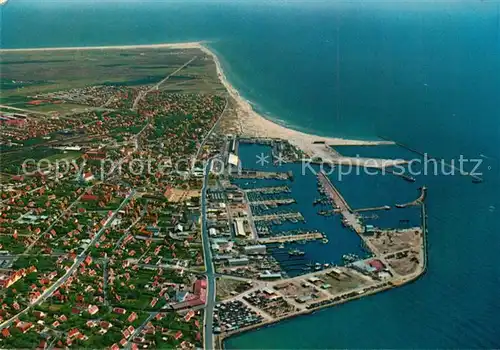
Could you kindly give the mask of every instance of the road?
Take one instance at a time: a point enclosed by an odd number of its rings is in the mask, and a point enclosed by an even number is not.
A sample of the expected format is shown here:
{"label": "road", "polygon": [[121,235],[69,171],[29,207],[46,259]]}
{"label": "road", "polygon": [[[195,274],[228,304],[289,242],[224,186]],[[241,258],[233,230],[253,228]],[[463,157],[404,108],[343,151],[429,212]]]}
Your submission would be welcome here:
{"label": "road", "polygon": [[[195,162],[197,160],[200,154],[200,153],[206,142],[209,138],[211,135],[213,131],[219,123],[227,108],[229,101],[230,100],[226,99],[226,103],[223,110],[214,124],[207,134],[198,148],[197,152],[194,158]],[[193,169],[194,167],[194,162],[193,164]]]}
{"label": "road", "polygon": [[206,269],[207,282],[207,299],[204,317],[205,317],[204,324],[204,350],[214,349],[213,326],[213,314],[215,303],[216,288],[214,268],[212,258],[210,243],[206,221],[206,214],[207,200],[206,191],[208,183],[212,160],[209,160],[205,168],[205,172],[203,182],[201,201],[202,225],[202,237],[204,257]]}
{"label": "road", "polygon": [[172,76],[176,74],[183,69],[197,58],[197,56],[195,56],[176,70],[170,74],[162,80],[147,90],[143,92],[140,92],[136,98],[133,103],[132,110],[136,110],[137,109],[137,105],[148,93],[159,89],[160,86],[165,82]]}
{"label": "road", "polygon": [[[197,55],[187,62],[162,80],[145,91],[140,91],[133,103],[131,110],[136,112],[137,106],[142,99],[149,93],[153,91],[158,90],[161,85],[171,77],[183,69],[187,66],[197,58]],[[139,138],[146,129],[150,126],[151,122],[150,116],[147,121],[147,122],[141,130],[135,135],[134,146],[136,153],[140,148],[139,142]]]}
{"label": "road", "polygon": [[47,289],[34,301],[28,305],[29,306],[9,319],[0,324],[0,330],[8,326],[16,319],[30,311],[34,307],[38,305],[44,301],[54,293],[62,284],[66,282],[69,277],[75,273],[80,265],[86,259],[88,249],[94,246],[108,226],[114,219],[123,206],[135,195],[135,191],[131,191],[131,193],[125,198],[117,209],[108,218],[100,230],[95,235],[92,240],[84,250],[79,254],[70,268],[66,272],[66,273]]}
{"label": "road", "polygon": [[125,344],[124,349],[131,349],[133,339],[139,335],[142,330],[143,330],[147,323],[151,321],[158,313],[159,315],[159,311],[155,312],[151,312],[141,325],[135,329],[135,330],[132,334],[128,339],[127,343]]}
{"label": "road", "polygon": [[31,250],[39,240],[42,237],[47,233],[59,222],[62,217],[68,213],[72,209],[74,205],[79,202],[83,195],[87,193],[88,189],[94,188],[94,184],[88,188],[85,189],[75,200],[63,211],[61,213],[44,232],[38,235],[33,241],[26,249],[23,254],[28,254]]}

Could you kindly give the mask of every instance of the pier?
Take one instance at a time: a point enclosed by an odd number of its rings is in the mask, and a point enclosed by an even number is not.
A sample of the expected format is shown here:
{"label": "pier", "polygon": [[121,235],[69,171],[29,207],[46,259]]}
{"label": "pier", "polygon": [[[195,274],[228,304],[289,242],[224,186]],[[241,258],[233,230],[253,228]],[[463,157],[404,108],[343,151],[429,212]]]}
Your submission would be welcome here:
{"label": "pier", "polygon": [[252,205],[265,205],[269,206],[278,205],[282,205],[291,204],[296,202],[296,200],[292,198],[283,198],[279,199],[274,199],[262,200],[250,201],[249,204]]}
{"label": "pier", "polygon": [[391,210],[391,207],[387,205],[383,206],[367,208],[362,208],[354,210],[354,212],[358,213],[370,211]]}
{"label": "pier", "polygon": [[[452,169],[459,171],[460,175],[465,176],[467,176],[471,177],[473,182],[476,183],[480,183],[484,181],[481,177],[465,172],[453,165],[446,162],[443,158],[435,157],[423,152],[421,152],[405,144],[395,141],[394,140],[394,144],[420,156],[424,157],[424,159],[441,161],[442,163]],[[378,137],[384,140],[388,140],[388,139],[381,136]]]}
{"label": "pier", "polygon": [[403,204],[396,204],[395,206],[398,208],[404,208],[409,207],[422,205],[424,203],[426,196],[427,190],[426,186],[424,186],[420,189],[421,191],[421,193],[419,197],[415,200],[411,202]]}
{"label": "pier", "polygon": [[294,212],[290,213],[277,213],[261,215],[257,216],[253,216],[253,220],[256,221],[269,221],[286,219],[289,220],[304,220],[304,218],[302,214],[298,212]]}
{"label": "pier", "polygon": [[291,192],[290,188],[287,186],[272,186],[268,187],[264,187],[249,189],[245,189],[244,192],[249,193],[255,193],[270,194],[287,193]]}
{"label": "pier", "polygon": [[283,243],[288,242],[299,241],[304,240],[304,241],[321,239],[325,236],[322,233],[318,232],[308,232],[300,234],[292,235],[275,236],[266,238],[262,238],[257,241],[262,244]]}
{"label": "pier", "polygon": [[352,228],[358,233],[363,233],[364,231],[363,226],[358,222],[358,217],[348,204],[347,202],[336,188],[331,182],[329,178],[321,171],[318,175],[318,179],[324,188],[326,193],[334,202],[337,206],[342,216],[343,216],[345,225]]}

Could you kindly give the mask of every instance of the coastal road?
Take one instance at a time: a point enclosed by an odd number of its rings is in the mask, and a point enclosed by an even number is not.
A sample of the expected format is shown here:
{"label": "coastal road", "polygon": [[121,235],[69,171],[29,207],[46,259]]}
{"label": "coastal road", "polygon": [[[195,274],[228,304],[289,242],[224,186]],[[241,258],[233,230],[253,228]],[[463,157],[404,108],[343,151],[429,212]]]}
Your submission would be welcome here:
{"label": "coastal road", "polygon": [[207,298],[204,319],[204,350],[214,349],[213,326],[213,312],[215,304],[215,294],[216,289],[214,269],[206,220],[206,214],[207,200],[206,191],[208,183],[212,160],[210,159],[205,167],[205,171],[203,180],[203,184],[201,198],[202,226],[202,236],[203,248],[207,280]]}

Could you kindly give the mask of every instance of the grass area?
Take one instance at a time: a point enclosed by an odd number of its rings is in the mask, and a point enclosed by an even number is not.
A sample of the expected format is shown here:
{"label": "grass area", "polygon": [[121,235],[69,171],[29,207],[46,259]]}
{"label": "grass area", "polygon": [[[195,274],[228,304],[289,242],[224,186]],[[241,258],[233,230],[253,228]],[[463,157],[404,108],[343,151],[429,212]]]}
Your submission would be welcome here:
{"label": "grass area", "polygon": [[81,111],[87,108],[91,107],[83,105],[68,103],[63,103],[57,104],[49,103],[36,106],[27,104],[20,104],[18,103],[12,106],[16,107],[29,110],[39,112],[49,113],[50,112],[56,112],[64,114],[76,111]]}
{"label": "grass area", "polygon": [[166,48],[156,49],[140,48],[142,49],[112,50],[47,51],[8,52],[3,54],[1,87],[2,93],[1,103],[12,103],[23,102],[27,100],[24,96],[28,96],[43,93],[93,85],[108,85],[135,86],[149,84],[162,80],[195,56],[199,57],[177,76],[173,76],[166,86],[182,82],[194,82],[205,91],[213,91],[220,86],[213,61],[205,59],[206,55],[197,49],[175,50]]}

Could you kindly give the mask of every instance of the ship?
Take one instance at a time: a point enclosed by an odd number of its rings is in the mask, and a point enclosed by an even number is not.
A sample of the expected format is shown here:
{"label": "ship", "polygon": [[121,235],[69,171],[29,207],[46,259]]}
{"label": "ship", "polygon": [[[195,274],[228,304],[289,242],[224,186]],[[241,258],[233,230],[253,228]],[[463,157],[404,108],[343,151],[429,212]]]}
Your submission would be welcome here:
{"label": "ship", "polygon": [[359,258],[356,254],[350,253],[349,254],[345,254],[342,256],[342,260],[346,263],[351,263],[355,261],[359,260]]}
{"label": "ship", "polygon": [[413,177],[408,175],[403,174],[399,175],[406,181],[410,182],[414,182],[417,180]]}
{"label": "ship", "polygon": [[289,250],[288,254],[290,255],[288,256],[301,256],[305,255],[305,252],[301,251],[297,249],[292,249],[294,250]]}

